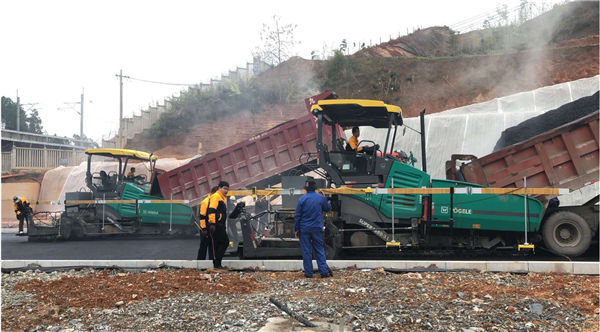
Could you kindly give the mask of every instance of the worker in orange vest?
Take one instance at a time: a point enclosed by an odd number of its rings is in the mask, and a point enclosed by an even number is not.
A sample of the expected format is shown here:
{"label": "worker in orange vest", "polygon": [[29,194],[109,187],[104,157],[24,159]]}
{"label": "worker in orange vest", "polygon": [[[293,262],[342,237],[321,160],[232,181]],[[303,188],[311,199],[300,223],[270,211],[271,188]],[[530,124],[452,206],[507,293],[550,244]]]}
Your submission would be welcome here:
{"label": "worker in orange vest", "polygon": [[226,196],[229,190],[229,183],[225,181],[220,181],[216,192],[210,196],[207,213],[208,217],[208,230],[211,237],[214,248],[214,257],[213,264],[214,268],[222,268],[221,262],[224,255],[229,244],[229,239],[227,233],[226,227],[227,211]]}
{"label": "worker in orange vest", "polygon": [[201,238],[200,245],[197,256],[197,260],[205,260],[207,252],[208,250],[209,259],[212,260],[214,259],[213,246],[211,240],[211,238],[208,233],[207,222],[207,215],[208,207],[210,196],[216,192],[218,187],[214,186],[211,190],[207,197],[201,202],[199,209],[199,217],[201,232]]}
{"label": "worker in orange vest", "polygon": [[19,221],[19,231],[16,235],[20,236],[24,235],[23,228],[24,220],[33,223],[32,216],[32,210],[29,202],[26,198],[14,196],[13,201],[14,210]]}

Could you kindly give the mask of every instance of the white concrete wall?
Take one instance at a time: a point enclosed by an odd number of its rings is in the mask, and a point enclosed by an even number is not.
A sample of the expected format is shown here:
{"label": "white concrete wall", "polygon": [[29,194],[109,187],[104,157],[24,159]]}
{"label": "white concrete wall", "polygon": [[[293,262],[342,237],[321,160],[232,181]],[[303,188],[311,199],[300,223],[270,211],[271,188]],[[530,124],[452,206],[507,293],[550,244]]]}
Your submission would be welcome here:
{"label": "white concrete wall", "polygon": [[[445,178],[445,161],[450,160],[451,154],[470,154],[481,157],[491,153],[502,132],[507,128],[517,125],[523,121],[559,107],[582,97],[593,95],[599,90],[600,75],[570,82],[554,85],[495,99],[490,101],[457,108],[438,113],[425,116],[427,164],[427,171],[434,178]],[[394,150],[412,151],[414,156],[419,160],[415,167],[421,168],[421,156],[420,135],[408,129],[403,137],[400,129],[395,141]],[[383,149],[387,130],[362,127],[360,140],[372,140],[379,143]],[[420,127],[419,117],[404,119],[405,124],[419,131]],[[352,134],[347,130],[347,137]]]}
{"label": "white concrete wall", "polygon": [[[142,110],[140,115],[135,115],[130,118],[125,118],[121,120],[121,133],[124,138],[131,139],[137,134],[151,127],[153,123],[157,121],[162,113],[167,112],[172,108],[168,100],[164,100],[164,105],[158,105],[155,107],[150,106],[147,110]],[[270,67],[263,62],[256,60],[256,63],[247,63],[246,67],[237,67],[235,71],[230,71],[226,74],[222,75],[221,79],[217,80],[211,79],[209,84],[200,83],[196,88],[207,91],[223,83],[224,80],[239,80],[243,78],[247,78],[266,70]],[[117,139],[113,138],[102,141],[102,147],[108,148],[111,147],[116,147],[116,143]],[[258,71],[254,71],[255,67]]]}

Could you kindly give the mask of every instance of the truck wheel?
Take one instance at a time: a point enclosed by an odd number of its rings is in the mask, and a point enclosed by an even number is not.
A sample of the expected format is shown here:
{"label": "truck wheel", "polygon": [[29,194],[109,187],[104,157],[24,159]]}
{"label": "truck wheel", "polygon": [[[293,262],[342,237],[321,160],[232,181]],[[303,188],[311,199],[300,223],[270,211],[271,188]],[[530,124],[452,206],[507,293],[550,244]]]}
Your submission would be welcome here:
{"label": "truck wheel", "polygon": [[589,248],[591,241],[592,233],[588,224],[582,217],[572,212],[567,211],[563,211],[552,214],[545,222],[542,230],[544,242],[548,249],[557,254],[564,255],[571,257],[575,257],[581,255]]}

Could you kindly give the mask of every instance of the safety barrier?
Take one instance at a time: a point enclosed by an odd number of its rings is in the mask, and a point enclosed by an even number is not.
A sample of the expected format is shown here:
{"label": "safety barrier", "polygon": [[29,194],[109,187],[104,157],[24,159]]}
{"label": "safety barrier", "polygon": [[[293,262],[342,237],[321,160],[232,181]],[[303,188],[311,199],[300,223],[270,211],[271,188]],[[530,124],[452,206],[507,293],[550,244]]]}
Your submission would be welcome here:
{"label": "safety barrier", "polygon": [[14,147],[11,152],[2,152],[2,171],[19,170],[38,170],[51,169],[60,166],[74,166],[78,165],[85,160],[85,155],[83,151],[70,150],[52,149],[34,148]]}
{"label": "safety barrier", "polygon": [[2,157],[1,161],[2,163],[2,167],[1,171],[4,172],[10,172],[11,168],[11,152],[2,152]]}

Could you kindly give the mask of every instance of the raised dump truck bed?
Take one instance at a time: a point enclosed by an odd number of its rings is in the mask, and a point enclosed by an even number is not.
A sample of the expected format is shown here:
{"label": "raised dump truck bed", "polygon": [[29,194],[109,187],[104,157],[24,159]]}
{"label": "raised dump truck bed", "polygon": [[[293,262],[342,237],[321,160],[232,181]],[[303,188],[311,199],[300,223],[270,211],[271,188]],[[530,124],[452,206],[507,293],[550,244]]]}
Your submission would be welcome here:
{"label": "raised dump truck bed", "polygon": [[[457,179],[480,184],[484,186],[511,188],[523,187],[523,178],[527,176],[527,187],[557,187],[575,190],[598,180],[599,160],[599,113],[595,112],[587,116],[536,136],[520,143],[512,145],[481,158],[467,155],[453,155],[451,161],[446,162],[447,179]],[[456,160],[470,160],[470,162],[461,166],[458,174],[456,167]]]}
{"label": "raised dump truck bed", "polygon": [[[229,181],[231,188],[241,188],[249,186],[263,186],[279,183],[279,175],[283,173],[301,169],[303,165],[316,160],[316,149],[317,131],[315,117],[309,114],[300,118],[288,121],[260,134],[216,152],[205,155],[177,168],[157,176],[162,196],[169,199],[182,199],[189,200],[192,206],[198,205],[210,190],[211,186],[217,185],[220,180]],[[339,127],[337,137],[342,137],[343,131]]]}
{"label": "raised dump truck bed", "polygon": [[[542,196],[536,197],[546,204],[539,234],[533,236],[534,243],[540,235],[547,249],[557,254],[573,257],[583,254],[589,249],[593,239],[597,239],[599,226],[598,209],[598,191],[597,186],[599,166],[599,111],[589,115],[480,158],[464,155],[453,155],[451,160],[446,163],[447,179],[457,179],[492,187],[516,188],[524,186],[524,176],[528,187],[553,187],[568,188],[574,192],[559,197],[559,200],[553,201],[553,196]],[[456,160],[471,160],[457,171]]]}

